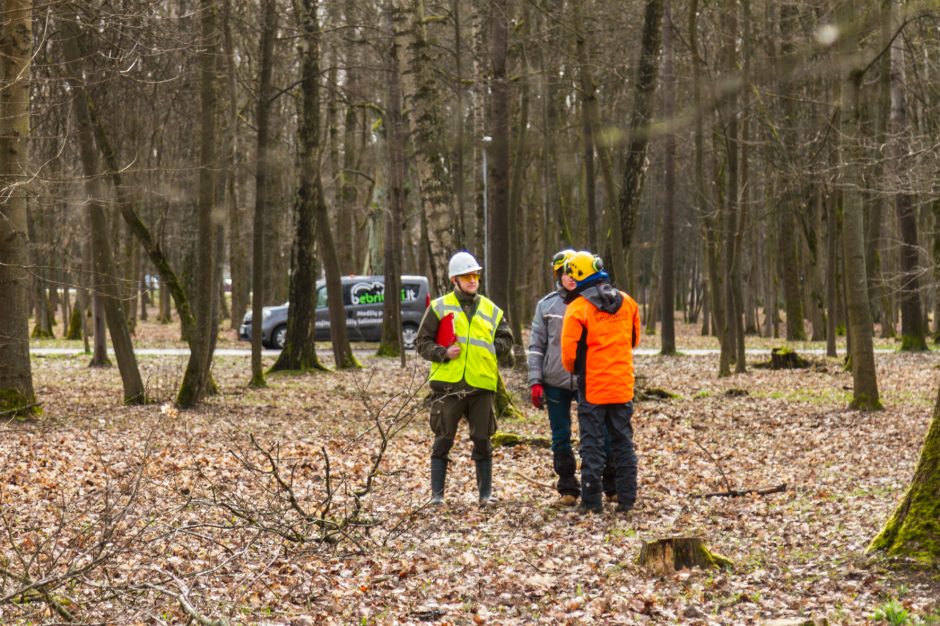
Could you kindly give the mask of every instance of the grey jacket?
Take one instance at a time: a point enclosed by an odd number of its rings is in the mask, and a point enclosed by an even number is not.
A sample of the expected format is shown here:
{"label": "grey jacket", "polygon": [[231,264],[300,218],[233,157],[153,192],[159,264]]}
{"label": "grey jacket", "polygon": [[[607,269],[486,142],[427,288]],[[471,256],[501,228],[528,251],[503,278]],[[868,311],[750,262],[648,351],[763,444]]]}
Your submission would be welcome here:
{"label": "grey jacket", "polygon": [[531,328],[531,334],[527,351],[528,379],[529,386],[539,383],[570,390],[577,390],[577,378],[564,369],[561,360],[561,337],[563,320],[566,308],[565,298],[569,292],[560,287],[555,291],[550,293],[540,300],[536,307]]}

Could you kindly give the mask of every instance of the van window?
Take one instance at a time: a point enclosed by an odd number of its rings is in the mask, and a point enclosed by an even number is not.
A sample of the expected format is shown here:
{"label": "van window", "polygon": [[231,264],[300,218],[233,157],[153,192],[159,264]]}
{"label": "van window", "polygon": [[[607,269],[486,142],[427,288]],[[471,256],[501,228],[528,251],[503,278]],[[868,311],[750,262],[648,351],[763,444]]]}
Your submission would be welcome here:
{"label": "van window", "polygon": [[401,301],[404,303],[412,302],[417,300],[421,291],[421,286],[417,283],[404,283],[402,287],[402,294]]}
{"label": "van window", "polygon": [[[323,308],[328,308],[328,300],[326,286],[322,286],[317,289],[316,296],[316,308],[320,309]],[[351,302],[351,290],[350,285],[343,285],[343,294],[344,306],[350,306]]]}

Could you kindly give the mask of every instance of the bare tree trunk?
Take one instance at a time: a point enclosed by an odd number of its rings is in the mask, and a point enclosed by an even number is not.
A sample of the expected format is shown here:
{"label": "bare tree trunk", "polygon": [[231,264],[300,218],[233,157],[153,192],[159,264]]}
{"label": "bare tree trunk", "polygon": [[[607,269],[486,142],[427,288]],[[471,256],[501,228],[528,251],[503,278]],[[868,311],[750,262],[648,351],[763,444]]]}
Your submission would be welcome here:
{"label": "bare tree trunk", "polygon": [[[483,251],[485,266],[487,259],[486,244],[487,240],[486,227],[487,219],[485,214],[487,208],[486,169],[482,161],[480,152],[485,155],[488,149],[484,139],[487,129],[486,113],[488,106],[488,93],[485,87],[489,75],[486,62],[487,56],[486,48],[488,13],[492,8],[489,1],[471,2],[472,57],[473,61],[472,92],[473,98],[471,106],[474,154],[472,169],[473,173],[474,223],[472,245],[464,246],[476,251]],[[484,273],[481,279],[483,287],[488,288],[488,273]]]}
{"label": "bare tree trunk", "polygon": [[[323,369],[316,355],[315,340],[316,282],[314,248],[317,228],[330,228],[325,213],[323,221],[319,223],[317,206],[324,205],[320,188],[320,159],[322,155],[320,140],[319,107],[320,103],[319,76],[320,33],[317,12],[317,0],[301,0],[296,7],[298,25],[304,36],[304,45],[300,47],[302,68],[301,88],[302,110],[298,133],[298,142],[300,146],[300,182],[296,206],[296,232],[294,237],[289,295],[290,311],[287,321],[286,342],[271,371]],[[346,330],[345,317],[332,327],[333,342]],[[335,259],[335,252],[330,249],[323,249],[323,257]],[[335,299],[336,295],[327,290],[330,297]]]}
{"label": "bare tree trunk", "polygon": [[191,407],[201,402],[209,389],[209,372],[214,344],[212,338],[213,312],[218,312],[213,300],[218,297],[217,283],[214,279],[215,270],[212,214],[216,188],[214,174],[217,167],[215,148],[216,138],[215,126],[216,98],[215,80],[219,43],[215,0],[201,0],[201,44],[199,54],[201,103],[200,124],[200,146],[198,184],[198,233],[197,262],[194,279],[195,291],[194,304],[196,324],[194,336],[190,338],[190,354],[181,385],[177,397],[177,404],[183,407]]}
{"label": "bare tree trunk", "polygon": [[[457,88],[454,105],[455,111],[453,117],[455,144],[453,148],[453,190],[456,203],[456,223],[454,228],[456,241],[467,242],[467,230],[468,216],[466,212],[465,183],[465,130],[466,126],[464,117],[465,105],[465,89]],[[458,86],[463,83],[463,64],[462,60],[464,52],[461,15],[461,2],[457,0],[451,0],[451,12],[453,16],[453,35],[455,74]]]}
{"label": "bare tree trunk", "polygon": [[507,316],[514,339],[513,351],[516,366],[520,368],[526,367],[526,361],[521,322],[524,315],[522,311],[523,296],[520,292],[521,285],[525,283],[526,265],[524,260],[527,250],[522,206],[525,166],[527,159],[527,131],[530,122],[529,118],[530,90],[529,82],[530,70],[525,45],[529,32],[529,10],[527,4],[523,4],[522,9],[520,38],[518,59],[522,74],[519,79],[519,112],[513,148],[515,152],[512,161],[517,165],[512,168],[509,194],[508,237]]}
{"label": "bare tree trunk", "polygon": [[[581,9],[581,3],[575,2],[572,6],[579,74],[580,80],[585,133],[585,144],[590,143],[591,155],[596,150],[604,188],[603,223],[610,239],[604,243],[605,251],[609,245],[609,257],[605,266],[613,282],[626,281],[627,275],[623,241],[619,234],[621,230],[621,217],[614,205],[617,194],[610,154],[610,146],[595,141],[595,135],[600,123],[595,83],[593,78],[591,58],[588,51]],[[590,233],[591,223],[599,217],[589,207],[588,215],[589,225],[589,241],[592,241]],[[593,172],[587,177],[592,181],[587,191],[590,200],[595,195],[593,183]],[[595,246],[601,246],[601,241],[593,241],[591,250],[598,250]],[[547,128],[545,133],[554,133],[554,128]],[[593,158],[590,170],[593,170]],[[587,155],[588,146],[584,147]]]}
{"label": "bare tree trunk", "polygon": [[590,69],[590,57],[587,46],[581,2],[572,2],[572,7],[578,69],[581,86],[580,98],[581,102],[582,140],[584,172],[584,192],[586,203],[587,235],[588,250],[600,251],[597,231],[596,178],[594,165],[596,112],[596,93]]}
{"label": "bare tree trunk", "polygon": [[934,299],[935,299],[934,310],[934,315],[933,340],[935,344],[940,342],[940,193],[936,193],[936,197],[931,203],[931,211],[933,218],[933,231],[931,239],[931,246],[933,257]]}
{"label": "bare tree trunk", "polygon": [[505,310],[509,308],[508,278],[509,270],[509,197],[510,175],[509,80],[507,68],[509,7],[509,0],[489,0],[488,28],[489,42],[489,76],[490,94],[488,124],[488,134],[492,139],[488,171],[488,202],[486,260],[485,265],[487,294],[497,305]]}
{"label": "bare tree trunk", "polygon": [[653,100],[657,82],[658,62],[662,33],[663,0],[646,0],[643,30],[641,40],[641,51],[638,65],[634,104],[630,122],[629,135],[630,139],[624,164],[622,182],[618,203],[621,225],[621,234],[624,251],[629,251],[638,219],[638,211],[646,166],[646,157],[651,119]]}
{"label": "bare tree trunk", "polygon": [[938,392],[930,425],[910,484],[904,496],[891,517],[869,546],[869,551],[884,551],[892,555],[905,555],[923,563],[936,563],[940,555],[940,526],[936,523],[940,515],[940,500],[936,497],[940,488],[940,392]]}
{"label": "bare tree trunk", "polygon": [[357,146],[357,128],[362,95],[360,91],[360,56],[359,49],[361,40],[354,15],[356,4],[354,0],[345,0],[343,7],[343,22],[349,32],[344,53],[346,64],[346,106],[344,114],[342,170],[339,179],[339,201],[335,207],[336,223],[336,241],[337,263],[341,272],[353,274],[356,267],[357,238],[354,234],[355,222],[354,218],[359,199],[359,190],[356,181],[359,160]]}
{"label": "bare tree trunk", "polygon": [[661,354],[673,356],[676,352],[675,323],[675,209],[676,195],[675,191],[676,179],[676,137],[671,127],[675,116],[676,83],[675,64],[675,55],[673,45],[673,25],[671,17],[671,0],[664,0],[663,53],[663,117],[670,128],[664,138],[664,190],[662,247],[661,311],[662,315],[661,334]]}
{"label": "bare tree trunk", "polygon": [[843,240],[849,349],[849,355],[853,377],[853,393],[852,408],[870,410],[881,408],[874,359],[872,336],[872,324],[868,296],[865,256],[860,164],[862,159],[857,143],[861,140],[861,113],[860,90],[864,75],[861,69],[864,65],[853,42],[844,42],[843,49],[844,59],[852,62],[844,71],[841,87],[839,128],[842,139],[839,175],[843,198]]}
{"label": "bare tree trunk", "polygon": [[384,260],[385,288],[384,293],[382,338],[377,353],[381,356],[400,356],[402,368],[405,364],[400,313],[402,229],[404,225],[406,165],[404,154],[405,138],[400,78],[399,49],[397,34],[402,17],[401,7],[396,4],[402,0],[384,0],[384,10],[389,49],[387,57],[387,77],[386,134],[389,168],[388,183],[388,211],[385,217],[385,241]]}
{"label": "bare tree trunk", "polygon": [[410,25],[405,31],[407,43],[402,49],[406,55],[410,55],[401,79],[405,103],[410,105],[407,118],[415,148],[414,163],[419,185],[421,209],[426,219],[428,271],[431,280],[432,292],[445,292],[448,281],[444,268],[450,255],[459,243],[453,236],[454,195],[450,161],[445,138],[445,115],[441,109],[442,89],[435,75],[435,45],[429,34],[424,0],[411,0]]}
{"label": "bare tree trunk", "polygon": [[[837,187],[825,201],[826,211],[826,238],[827,250],[826,273],[826,345],[827,357],[837,357],[836,340],[839,304],[838,291],[839,278],[838,249],[839,236],[837,218],[841,203],[842,193]],[[838,149],[830,148],[829,164],[835,172],[838,165]]]}
{"label": "bare tree trunk", "polygon": [[[61,26],[64,34],[63,41],[67,57],[66,68],[73,95],[73,111],[75,115],[80,155],[85,181],[91,238],[91,249],[94,289],[103,309],[123,384],[125,404],[139,404],[146,402],[145,392],[123,310],[121,293],[114,267],[108,224],[103,205],[97,154],[93,128],[81,65],[82,54],[79,47],[80,35],[78,23],[74,15],[68,15]],[[103,329],[96,327],[96,343],[103,338]]]}
{"label": "bare tree trunk", "polygon": [[263,0],[262,5],[262,28],[259,46],[261,50],[257,118],[257,151],[255,209],[253,223],[252,308],[251,358],[252,372],[250,387],[262,387],[266,385],[262,368],[261,352],[262,348],[261,338],[262,312],[266,286],[264,282],[264,252],[265,224],[270,202],[271,186],[270,174],[272,167],[271,159],[270,118],[272,103],[272,79],[273,51],[277,28],[276,0]]}
{"label": "bare tree trunk", "polygon": [[[784,180],[783,197],[779,205],[779,225],[778,229],[779,265],[783,286],[784,305],[786,313],[786,337],[788,341],[805,341],[803,301],[800,280],[802,272],[798,252],[796,217],[800,207],[800,181]],[[796,46],[794,40],[799,19],[799,10],[796,4],[786,2],[780,8],[781,51],[782,63],[777,67],[781,88],[792,88],[792,75],[796,62]],[[788,121],[783,130],[785,148],[796,151],[797,136],[795,103],[789,98],[784,98],[782,108],[783,118]]]}
{"label": "bare tree trunk", "polygon": [[28,181],[32,169],[29,165],[31,52],[32,48],[32,0],[7,0],[0,16],[0,76],[4,87],[0,92],[0,191],[4,200],[0,204],[0,290],[3,294],[0,312],[0,415],[26,415],[38,413],[32,379],[29,346],[29,278],[27,272],[27,189],[24,183]]}
{"label": "bare tree trunk", "polygon": [[[741,279],[740,268],[740,256],[743,231],[743,211],[739,204],[740,190],[740,128],[738,118],[738,96],[736,92],[729,96],[722,109],[724,140],[727,157],[727,182],[724,201],[724,266],[725,280],[724,285],[725,329],[721,346],[721,361],[730,364],[721,366],[722,372],[734,362],[736,374],[745,372],[745,362],[738,350],[739,341],[743,347],[743,329],[741,305],[739,296]],[[725,21],[728,32],[722,55],[725,72],[733,72],[737,66],[737,41],[739,37],[739,17],[734,11],[728,11]]]}
{"label": "bare tree trunk", "polygon": [[[559,247],[569,247],[572,242],[558,235],[563,232],[561,228],[561,198],[558,175],[557,138],[559,127],[558,118],[559,60],[552,49],[548,32],[553,32],[561,15],[561,0],[550,0],[544,3],[544,14],[537,17],[540,28],[538,40],[545,43],[539,45],[540,76],[542,109],[541,114],[542,136],[541,150],[542,222],[542,230],[541,237],[543,241],[542,258],[547,260]],[[549,272],[542,272],[542,283],[539,292],[545,292],[553,287]],[[576,8],[579,4],[573,2],[572,6]]]}
{"label": "bare tree trunk", "polygon": [[223,144],[226,152],[223,159],[225,178],[225,199],[229,221],[229,267],[231,274],[231,320],[230,327],[237,330],[249,305],[250,277],[246,231],[243,213],[239,205],[238,188],[236,181],[236,169],[238,165],[239,146],[238,141],[237,86],[235,60],[235,48],[232,31],[232,0],[223,0],[222,39],[224,52],[227,135]]}
{"label": "bare tree trunk", "polygon": [[[923,320],[918,278],[919,268],[919,248],[916,210],[914,206],[912,193],[906,188],[908,183],[905,159],[911,150],[906,94],[904,53],[905,37],[902,31],[891,43],[890,56],[891,111],[890,126],[893,149],[893,182],[899,187],[894,190],[900,240],[900,273],[901,343],[900,350],[918,352],[927,350],[925,325]],[[898,16],[901,10],[898,0],[891,0],[891,26],[899,26]]]}
{"label": "bare tree trunk", "polygon": [[[695,204],[701,220],[704,242],[703,251],[705,270],[706,300],[703,310],[702,335],[709,335],[709,327],[718,329],[722,333],[724,327],[719,295],[721,292],[718,265],[718,238],[715,212],[708,205],[705,183],[704,152],[704,135],[703,122],[705,105],[702,94],[702,60],[699,54],[698,41],[698,0],[692,0],[689,8],[688,29],[693,62],[693,103],[696,108],[694,122],[694,160]],[[720,364],[719,376],[726,376],[730,374],[730,369],[722,369]]]}

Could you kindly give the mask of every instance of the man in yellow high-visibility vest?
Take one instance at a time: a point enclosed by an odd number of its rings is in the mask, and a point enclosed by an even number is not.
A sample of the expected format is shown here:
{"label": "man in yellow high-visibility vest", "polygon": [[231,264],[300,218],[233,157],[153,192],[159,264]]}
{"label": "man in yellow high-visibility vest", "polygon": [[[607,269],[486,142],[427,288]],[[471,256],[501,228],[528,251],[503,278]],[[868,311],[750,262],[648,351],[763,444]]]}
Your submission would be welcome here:
{"label": "man in yellow high-visibility vest", "polygon": [[[485,506],[492,497],[492,446],[490,439],[497,427],[493,408],[498,378],[497,362],[512,351],[513,336],[503,312],[495,303],[478,293],[481,266],[469,252],[457,252],[449,261],[448,275],[454,287],[453,291],[433,301],[424,315],[415,342],[416,349],[422,357],[432,362],[429,382],[432,393],[430,425],[435,436],[431,456],[431,478],[432,504],[442,504],[449,455],[461,418],[467,419],[472,443],[480,505]],[[449,346],[440,345],[437,340],[441,319],[452,313],[456,340]]]}

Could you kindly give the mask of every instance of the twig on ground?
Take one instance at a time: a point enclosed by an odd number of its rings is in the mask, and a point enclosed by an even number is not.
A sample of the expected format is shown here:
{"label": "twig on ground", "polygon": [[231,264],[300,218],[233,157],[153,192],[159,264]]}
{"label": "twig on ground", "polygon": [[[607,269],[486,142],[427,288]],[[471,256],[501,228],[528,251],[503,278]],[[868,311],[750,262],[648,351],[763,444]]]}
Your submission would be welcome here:
{"label": "twig on ground", "polygon": [[721,465],[715,457],[697,440],[693,439],[693,441],[710,459],[715,465],[722,478],[722,481],[727,491],[729,492],[733,491],[730,482]]}
{"label": "twig on ground", "polygon": [[182,582],[173,577],[177,584],[181,589],[178,593],[157,585],[146,583],[143,586],[177,600],[184,611],[194,620],[204,626],[228,626],[229,622],[223,618],[217,620],[213,620],[199,613],[188,599],[188,592]]}
{"label": "twig on ground", "polygon": [[740,497],[753,494],[762,496],[777,493],[786,492],[787,486],[786,482],[772,487],[743,489],[741,490],[729,490],[721,492],[713,492],[702,494],[693,494],[689,497],[696,498],[723,497]]}
{"label": "twig on ground", "polygon": [[557,488],[551,484],[538,481],[523,474],[519,472],[512,472],[512,476],[513,475],[527,482],[536,486],[544,488],[550,490],[554,490]]}

